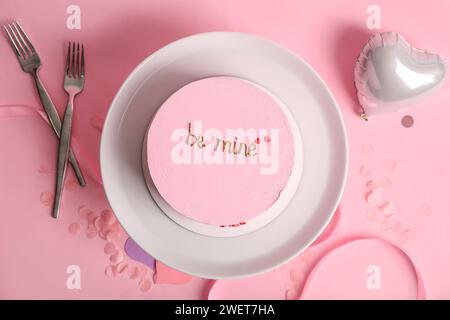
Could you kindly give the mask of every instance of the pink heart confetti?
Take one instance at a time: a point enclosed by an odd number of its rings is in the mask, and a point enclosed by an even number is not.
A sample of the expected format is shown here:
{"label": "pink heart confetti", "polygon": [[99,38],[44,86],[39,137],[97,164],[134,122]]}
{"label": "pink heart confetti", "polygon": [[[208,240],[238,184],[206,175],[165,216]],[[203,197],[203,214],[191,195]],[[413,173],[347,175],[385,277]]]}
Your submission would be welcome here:
{"label": "pink heart confetti", "polygon": [[110,242],[109,242],[105,244],[104,249],[104,253],[107,254],[112,254],[116,252],[116,247],[114,243]]}
{"label": "pink heart confetti", "polygon": [[53,193],[48,191],[45,191],[41,193],[40,198],[40,202],[45,206],[51,206],[53,203],[53,197],[54,197]]}
{"label": "pink heart confetti", "polygon": [[100,131],[101,133],[103,126],[103,122],[102,118],[98,115],[93,115],[95,116],[92,116],[89,122],[91,126],[92,127]]}
{"label": "pink heart confetti", "polygon": [[400,233],[399,239],[399,243],[403,245],[415,239],[415,235],[413,231],[409,229],[406,229],[401,235]]}
{"label": "pink heart confetti", "polygon": [[130,279],[137,279],[139,276],[139,269],[136,267],[130,267],[132,268],[128,268],[128,272],[127,272]]}
{"label": "pink heart confetti", "polygon": [[106,209],[101,212],[101,221],[102,225],[110,226],[111,224],[112,226],[115,221],[115,219],[114,215],[111,210]]}
{"label": "pink heart confetti", "polygon": [[115,253],[110,256],[110,262],[116,264],[123,261],[124,260],[124,256],[122,252],[119,250],[118,249]]}
{"label": "pink heart confetti", "polygon": [[366,166],[361,166],[359,172],[362,177],[368,177],[372,172],[370,168]]}
{"label": "pink heart confetti", "polygon": [[150,290],[152,288],[153,284],[151,280],[145,279],[143,279],[139,281],[139,287],[142,292],[146,292]]}
{"label": "pink heart confetti", "polygon": [[77,234],[81,227],[77,222],[73,222],[75,223],[71,223],[68,228],[69,233],[73,235]]}
{"label": "pink heart confetti", "polygon": [[383,189],[388,190],[392,185],[392,180],[389,178],[384,178],[380,183],[380,184]]}
{"label": "pink heart confetti", "polygon": [[52,174],[53,172],[50,167],[44,164],[41,164],[41,165],[38,170],[38,173],[44,176],[47,176]]}
{"label": "pink heart confetti", "polygon": [[92,239],[96,237],[97,235],[97,231],[88,229],[87,231],[86,229],[86,236],[88,239]]}
{"label": "pink heart confetti", "polygon": [[367,211],[366,216],[369,221],[376,221],[378,218],[379,214],[377,210],[372,208],[368,210]]}
{"label": "pink heart confetti", "polygon": [[372,153],[373,153],[374,149],[372,145],[370,144],[364,144],[361,146],[361,150],[364,155],[368,155]]}
{"label": "pink heart confetti", "polygon": [[91,210],[84,205],[83,205],[79,207],[77,212],[79,217],[83,219],[87,219],[87,218],[88,215],[91,211],[93,215],[93,212]]}
{"label": "pink heart confetti", "polygon": [[98,234],[100,238],[106,241],[107,241],[105,232],[104,230],[100,230],[100,232]]}
{"label": "pink heart confetti", "polygon": [[385,202],[380,208],[381,212],[386,215],[390,215],[394,213],[394,206],[392,202]]}
{"label": "pink heart confetti", "polygon": [[100,217],[98,216],[91,220],[92,227],[93,226],[97,231],[101,230],[100,221]]}
{"label": "pink heart confetti", "polygon": [[392,231],[397,234],[401,234],[403,231],[402,227],[402,223],[399,221],[395,221],[393,224],[393,226]]}
{"label": "pink heart confetti", "polygon": [[114,277],[116,275],[116,271],[114,266],[112,265],[108,265],[105,269],[105,275],[106,275],[110,277]]}
{"label": "pink heart confetti", "polygon": [[393,226],[391,222],[388,220],[384,220],[381,225],[381,230],[384,232],[388,232],[386,231],[392,230]]}
{"label": "pink heart confetti", "polygon": [[75,190],[78,186],[78,181],[72,178],[69,178],[65,183],[64,187],[65,189],[70,191]]}
{"label": "pink heart confetti", "polygon": [[128,267],[128,264],[125,262],[121,262],[117,264],[116,269],[118,274],[122,274],[122,273],[127,271]]}
{"label": "pink heart confetti", "polygon": [[376,182],[372,181],[374,180],[369,180],[371,181],[368,181],[366,185],[369,190],[372,191],[375,189],[377,189],[379,187]]}
{"label": "pink heart confetti", "polygon": [[148,272],[148,269],[144,266],[139,266],[138,269],[138,275],[139,273],[138,277],[141,279],[144,279],[146,276]]}
{"label": "pink heart confetti", "polygon": [[94,212],[93,211],[89,211],[86,215],[86,220],[87,218],[88,222],[93,222],[93,220],[94,220],[96,216]]}
{"label": "pink heart confetti", "polygon": [[379,191],[378,190],[374,190],[370,192],[369,192],[366,197],[366,200],[368,204],[373,205],[379,203],[381,200],[381,196]]}
{"label": "pink heart confetti", "polygon": [[394,171],[397,165],[397,162],[394,160],[386,160],[385,164],[385,168],[390,171]]}
{"label": "pink heart confetti", "polygon": [[419,211],[419,215],[427,216],[431,216],[432,212],[432,209],[430,205],[428,204],[424,204],[420,206]]}
{"label": "pink heart confetti", "polygon": [[114,242],[120,240],[120,236],[118,232],[114,231],[109,231],[107,232],[106,232],[105,236],[107,241]]}

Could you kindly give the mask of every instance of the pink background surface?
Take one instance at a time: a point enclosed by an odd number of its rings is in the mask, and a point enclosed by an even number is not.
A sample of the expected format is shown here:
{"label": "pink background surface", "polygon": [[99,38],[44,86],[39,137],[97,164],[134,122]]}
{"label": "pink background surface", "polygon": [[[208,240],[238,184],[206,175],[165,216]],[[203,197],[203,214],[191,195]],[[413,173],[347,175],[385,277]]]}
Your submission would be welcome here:
{"label": "pink background surface", "polygon": [[[125,6],[122,1],[29,1],[5,0],[0,3],[0,22],[18,19],[32,39],[44,63],[41,76],[57,107],[62,111],[66,101],[62,86],[65,40],[82,40],[87,48],[87,77],[85,90],[76,101],[74,131],[79,159],[83,168],[95,178],[99,177],[98,152],[101,124],[114,95],[127,75],[139,62],[158,48],[181,37],[200,32],[222,30],[245,32],[268,38],[291,50],[309,62],[326,81],[338,101],[348,129],[350,156],[348,181],[340,207],[341,211],[338,228],[325,239],[283,267],[253,279],[234,280],[222,287],[221,297],[234,292],[225,288],[240,286],[241,297],[274,297],[294,299],[298,297],[311,270],[321,257],[347,239],[357,237],[373,237],[382,238],[402,249],[411,259],[422,277],[427,298],[450,298],[450,253],[448,248],[450,223],[448,190],[450,154],[446,144],[450,132],[449,119],[450,91],[448,77],[437,92],[405,112],[381,116],[368,123],[362,122],[354,111],[357,106],[352,79],[354,62],[367,37],[376,31],[366,28],[366,10],[371,1],[230,1],[146,1],[129,0]],[[0,189],[1,193],[0,256],[0,298],[205,298],[211,282],[197,278],[181,285],[160,284],[143,293],[128,276],[105,277],[109,257],[103,253],[104,240],[100,238],[88,239],[79,231],[75,236],[68,232],[69,224],[79,220],[77,210],[82,205],[89,206],[97,215],[107,207],[102,187],[91,181],[83,191],[76,186],[72,172],[68,177],[70,189],[64,193],[62,217],[57,221],[51,219],[48,192],[53,191],[56,154],[56,140],[44,121],[32,114],[25,117],[0,117]],[[450,44],[447,40],[449,2],[442,0],[425,7],[422,2],[378,0],[376,4],[381,8],[381,30],[397,31],[418,48],[425,48],[450,58]],[[32,79],[21,71],[5,37],[0,37],[0,105],[26,105],[40,107]],[[391,203],[395,210],[374,210],[365,199],[374,183],[384,186],[379,197],[380,204]],[[75,3],[81,7],[81,30],[67,30],[66,25],[66,7]],[[81,290],[68,290],[66,284],[68,265],[78,265],[81,269]],[[330,297],[326,281],[318,281],[323,284],[314,290],[314,297]],[[401,124],[401,119],[407,113],[415,119],[413,127],[406,129]],[[360,288],[361,277],[349,278],[346,287]],[[348,260],[349,268],[359,258],[355,256]],[[376,251],[372,262],[381,266]]]}

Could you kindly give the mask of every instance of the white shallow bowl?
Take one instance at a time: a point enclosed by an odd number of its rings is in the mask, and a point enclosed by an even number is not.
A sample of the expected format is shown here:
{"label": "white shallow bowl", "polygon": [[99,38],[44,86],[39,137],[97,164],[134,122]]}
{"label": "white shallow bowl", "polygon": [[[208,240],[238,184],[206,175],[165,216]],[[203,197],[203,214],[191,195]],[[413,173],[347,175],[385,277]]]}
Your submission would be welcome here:
{"label": "white shallow bowl", "polygon": [[[227,32],[214,32],[195,35],[176,41],[157,51],[141,63],[130,75],[117,94],[109,110],[102,133],[100,159],[102,177],[106,194],[112,208],[121,224],[131,237],[146,251],[158,260],[176,269],[202,278],[219,279],[247,276],[269,270],[289,260],[311,244],[329,222],[341,197],[347,173],[347,142],[344,124],[336,102],[325,84],[310,66],[290,52],[267,40],[246,34]],[[289,109],[299,128],[303,144],[303,169],[299,186],[290,202],[282,213],[270,223],[258,230],[241,236],[224,238],[210,237],[192,232],[175,223],[162,212],[149,193],[142,170],[142,148],[147,128],[153,115],[162,103],[174,92],[190,82],[212,76],[234,76],[249,80],[265,88],[281,100]]]}

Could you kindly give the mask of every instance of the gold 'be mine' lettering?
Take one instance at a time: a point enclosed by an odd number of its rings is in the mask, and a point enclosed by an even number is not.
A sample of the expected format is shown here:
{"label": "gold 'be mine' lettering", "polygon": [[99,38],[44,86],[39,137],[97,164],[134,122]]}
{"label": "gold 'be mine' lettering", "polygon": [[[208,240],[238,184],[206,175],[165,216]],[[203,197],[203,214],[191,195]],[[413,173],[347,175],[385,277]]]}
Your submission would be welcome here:
{"label": "gold 'be mine' lettering", "polygon": [[[239,142],[236,136],[232,141],[220,138],[215,138],[214,153],[218,150],[222,152],[237,155],[241,154],[247,157],[252,157],[257,155],[256,151],[257,147],[256,143],[254,142],[248,144],[244,142]],[[204,137],[202,134],[196,136],[192,131],[192,126],[190,122],[188,124],[188,134],[186,138],[186,144],[191,147],[197,147],[201,149],[205,147],[206,145]]]}

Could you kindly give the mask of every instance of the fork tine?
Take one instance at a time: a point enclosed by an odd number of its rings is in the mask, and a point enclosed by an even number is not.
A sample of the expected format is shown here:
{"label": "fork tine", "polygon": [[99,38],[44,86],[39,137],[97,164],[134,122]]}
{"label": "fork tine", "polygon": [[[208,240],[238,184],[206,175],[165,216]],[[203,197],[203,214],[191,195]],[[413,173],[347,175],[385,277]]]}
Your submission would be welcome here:
{"label": "fork tine", "polygon": [[28,47],[27,43],[22,36],[21,32],[20,32],[18,27],[17,26],[15,22],[13,22],[12,25],[14,28],[16,32],[16,35],[18,35],[19,41],[21,44],[23,48],[26,55],[30,55],[33,53],[29,47]]}
{"label": "fork tine", "polygon": [[82,50],[81,55],[81,77],[84,77],[84,46],[82,43],[81,50]]}
{"label": "fork tine", "polygon": [[22,55],[18,47],[13,38],[6,25],[3,26],[7,34],[9,39],[13,46],[17,56],[20,57],[22,57]]}
{"label": "fork tine", "polygon": [[76,77],[80,77],[80,47],[79,43],[77,43],[76,56]]}
{"label": "fork tine", "polygon": [[67,55],[65,69],[66,74],[69,75],[70,63],[70,51],[71,43],[70,41],[67,49]]}
{"label": "fork tine", "polygon": [[35,53],[35,49],[30,39],[18,21],[15,21],[15,23],[19,28],[21,32],[24,36],[28,45],[32,52],[33,53]]}
{"label": "fork tine", "polygon": [[70,73],[72,77],[74,77],[75,61],[75,44],[74,42],[72,43],[71,52],[72,59],[71,64],[71,73]]}

